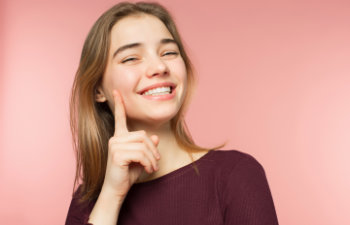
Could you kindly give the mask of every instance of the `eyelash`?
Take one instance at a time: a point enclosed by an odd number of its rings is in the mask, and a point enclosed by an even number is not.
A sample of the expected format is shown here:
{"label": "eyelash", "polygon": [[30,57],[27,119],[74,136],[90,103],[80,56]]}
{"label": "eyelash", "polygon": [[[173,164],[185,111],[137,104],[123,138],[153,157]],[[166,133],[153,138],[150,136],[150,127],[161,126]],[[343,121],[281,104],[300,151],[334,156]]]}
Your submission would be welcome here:
{"label": "eyelash", "polygon": [[[129,58],[128,58],[122,61],[122,63],[127,63],[125,62],[137,60],[137,58],[133,57]],[[176,52],[167,52],[162,56],[171,55],[177,55],[180,53]]]}
{"label": "eyelash", "polygon": [[167,52],[163,55],[178,55],[178,52]]}

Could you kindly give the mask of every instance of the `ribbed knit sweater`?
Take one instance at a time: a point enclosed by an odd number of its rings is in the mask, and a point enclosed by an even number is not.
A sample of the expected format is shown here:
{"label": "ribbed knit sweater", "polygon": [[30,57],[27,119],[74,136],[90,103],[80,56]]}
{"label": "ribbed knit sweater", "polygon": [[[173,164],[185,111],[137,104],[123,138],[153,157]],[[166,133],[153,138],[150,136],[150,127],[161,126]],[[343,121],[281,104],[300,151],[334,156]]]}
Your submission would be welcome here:
{"label": "ribbed knit sweater", "polygon": [[[192,163],[171,172],[161,177],[146,182],[136,183],[131,187],[120,210],[117,225],[277,225],[278,221],[271,193],[263,167],[255,158],[248,154],[235,150],[212,150],[194,162],[199,170],[199,176],[195,171]],[[66,220],[66,225],[80,225],[87,224],[88,219],[95,202],[85,205],[77,205],[79,188],[75,193],[71,202]]]}

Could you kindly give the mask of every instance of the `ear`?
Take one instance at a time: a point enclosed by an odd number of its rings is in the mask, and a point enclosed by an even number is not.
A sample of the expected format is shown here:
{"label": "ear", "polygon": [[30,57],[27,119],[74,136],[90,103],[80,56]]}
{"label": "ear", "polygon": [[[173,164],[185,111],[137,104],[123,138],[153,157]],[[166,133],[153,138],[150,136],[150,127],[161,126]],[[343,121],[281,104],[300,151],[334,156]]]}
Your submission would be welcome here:
{"label": "ear", "polygon": [[99,86],[95,91],[95,98],[96,102],[105,102],[107,100],[105,95],[101,87]]}

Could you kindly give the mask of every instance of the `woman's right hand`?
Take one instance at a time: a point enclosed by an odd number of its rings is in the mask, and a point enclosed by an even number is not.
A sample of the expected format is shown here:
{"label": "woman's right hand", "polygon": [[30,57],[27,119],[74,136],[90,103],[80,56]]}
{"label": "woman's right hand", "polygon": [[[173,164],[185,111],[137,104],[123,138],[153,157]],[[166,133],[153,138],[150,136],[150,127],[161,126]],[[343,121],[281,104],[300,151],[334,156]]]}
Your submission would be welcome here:
{"label": "woman's right hand", "polygon": [[109,139],[108,148],[108,155],[105,178],[101,191],[108,190],[109,193],[113,193],[118,199],[124,199],[132,185],[134,184],[144,170],[150,174],[159,169],[156,161],[160,159],[160,155],[157,146],[159,142],[158,136],[154,135],[150,138],[149,138],[144,130],[129,132],[127,128],[125,109],[123,99],[118,91],[113,91],[115,107],[114,115],[115,117],[115,134]]}

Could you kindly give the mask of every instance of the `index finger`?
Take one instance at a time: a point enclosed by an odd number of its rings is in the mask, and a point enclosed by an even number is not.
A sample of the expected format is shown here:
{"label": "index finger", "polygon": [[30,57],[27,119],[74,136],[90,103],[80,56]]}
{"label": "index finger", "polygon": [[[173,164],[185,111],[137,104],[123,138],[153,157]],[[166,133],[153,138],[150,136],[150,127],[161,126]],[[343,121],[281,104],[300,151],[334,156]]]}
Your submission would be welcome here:
{"label": "index finger", "polygon": [[114,106],[115,110],[114,111],[115,127],[115,131],[114,136],[115,136],[128,132],[126,120],[125,109],[122,97],[119,92],[120,91],[115,90],[113,91],[114,101]]}

